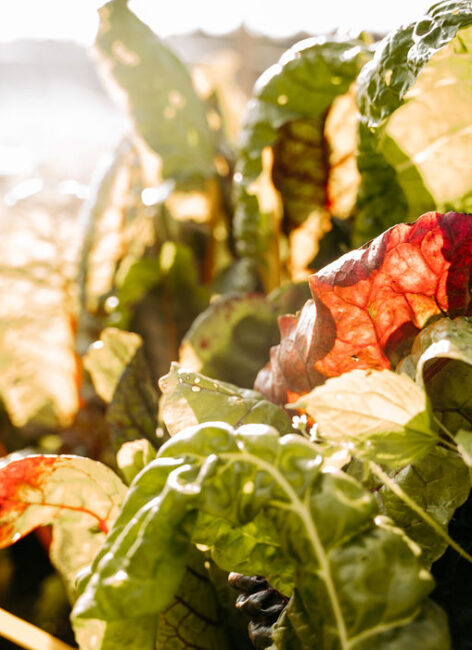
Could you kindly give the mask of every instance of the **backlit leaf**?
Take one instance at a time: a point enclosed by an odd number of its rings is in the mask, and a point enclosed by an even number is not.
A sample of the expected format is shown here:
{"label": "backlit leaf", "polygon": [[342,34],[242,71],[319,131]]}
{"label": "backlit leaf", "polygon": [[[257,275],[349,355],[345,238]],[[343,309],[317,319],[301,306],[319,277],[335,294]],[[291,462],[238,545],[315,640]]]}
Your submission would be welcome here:
{"label": "backlit leaf", "polygon": [[271,362],[257,376],[255,388],[277,403],[295,402],[297,396],[308,392],[327,379],[355,369],[388,369],[408,352],[415,336],[431,317],[443,314],[453,317],[471,314],[468,283],[472,259],[472,216],[450,212],[446,214],[429,213],[422,216],[413,224],[398,224],[364,247],[347,254],[310,277],[309,281],[313,299],[308,301],[297,316],[285,316],[280,319],[281,344],[271,350]]}
{"label": "backlit leaf", "polygon": [[471,164],[469,153],[472,129],[472,88],[470,84],[470,68],[472,60],[472,9],[469,2],[444,0],[433,6],[415,22],[392,31],[378,46],[373,60],[364,67],[358,79],[358,101],[362,122],[359,168],[363,177],[354,240],[357,246],[398,221],[410,221],[423,212],[434,209],[442,211],[450,209],[470,211],[472,203]]}
{"label": "backlit leaf", "polygon": [[331,443],[351,450],[354,455],[393,467],[400,467],[424,457],[439,440],[432,417],[431,409],[425,391],[409,378],[387,370],[375,371],[355,370],[330,379],[297,401],[292,407],[304,409],[318,424],[319,435]]}
{"label": "backlit leaf", "polygon": [[179,355],[179,361],[183,367],[223,381],[230,382],[243,387],[252,387],[257,372],[268,360],[270,347],[278,342],[277,313],[273,304],[263,294],[232,294],[222,297],[211,303],[209,307],[197,317],[182,342]]}
{"label": "backlit leaf", "polygon": [[51,525],[53,530],[50,553],[52,561],[65,579],[72,595],[75,575],[90,563],[103,542],[120,508],[126,492],[126,487],[111,469],[100,463],[87,458],[75,456],[43,456],[37,455],[18,459],[14,458],[0,465],[0,548],[8,546],[38,527]]}
{"label": "backlit leaf", "polygon": [[158,406],[158,395],[157,388],[153,384],[148,363],[144,355],[142,347],[139,347],[130,361],[120,376],[107,410],[106,418],[114,448],[118,450],[124,443],[140,439],[146,439],[156,450],[160,443],[156,435]]}
{"label": "backlit leaf", "polygon": [[[359,40],[329,40],[320,38],[301,41],[283,55],[279,63],[268,69],[258,80],[242,126],[240,141],[240,156],[236,168],[236,190],[235,233],[239,252],[258,261],[262,277],[268,271],[277,272],[272,250],[280,229],[287,233],[309,220],[311,228],[311,245],[302,252],[292,241],[291,262],[294,280],[318,252],[319,239],[330,229],[329,213],[345,217],[351,213],[358,185],[358,175],[354,159],[357,137],[357,113],[353,101],[351,87],[360,69],[370,56],[366,44]],[[270,188],[278,190],[271,202],[265,200]],[[283,215],[279,214],[278,193],[282,199]]]}
{"label": "backlit leaf", "polygon": [[269,424],[278,428],[282,434],[292,432],[291,420],[282,409],[267,401],[258,392],[247,389],[243,389],[225,382],[217,381],[198,373],[192,372],[173,362],[170,373],[161,378],[159,383],[163,396],[161,403],[161,416],[170,434],[174,435],[190,426],[218,419],[234,426],[253,422]]}
{"label": "backlit leaf", "polygon": [[196,95],[189,72],[182,63],[134,13],[129,10],[125,2],[114,0],[100,8],[100,30],[97,37],[96,46],[104,61],[106,69],[124,92],[137,129],[146,142],[162,159],[162,173],[164,178],[173,177],[187,178],[195,176],[208,176],[214,173],[213,159],[215,155],[211,132],[209,127],[203,102]]}
{"label": "backlit leaf", "polygon": [[90,373],[96,391],[106,402],[110,402],[123,372],[135,355],[142,344],[142,340],[140,336],[132,332],[128,332],[113,328],[107,328],[102,331],[99,341],[92,344],[83,359],[84,366]]}
{"label": "backlit leaf", "polygon": [[471,318],[459,317],[453,320],[446,318],[439,319],[421,331],[413,343],[411,353],[397,367],[397,372],[405,372],[411,376],[416,377],[416,381],[424,385],[431,399],[437,413],[448,428],[455,432],[459,427],[468,428],[472,420],[472,398],[471,394],[472,378],[472,327]]}

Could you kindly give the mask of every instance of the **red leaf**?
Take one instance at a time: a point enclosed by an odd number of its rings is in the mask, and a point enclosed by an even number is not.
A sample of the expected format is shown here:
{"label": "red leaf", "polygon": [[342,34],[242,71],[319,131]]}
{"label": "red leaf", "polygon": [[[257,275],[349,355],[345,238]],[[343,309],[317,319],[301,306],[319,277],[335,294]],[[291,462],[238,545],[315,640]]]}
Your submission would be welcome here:
{"label": "red leaf", "polygon": [[71,524],[70,516],[88,522],[89,527],[94,527],[103,534],[107,534],[111,520],[115,517],[125,489],[111,470],[90,459],[71,456],[49,456],[37,455],[11,460],[0,467],[0,548],[10,545],[39,526],[50,524],[54,526]]}
{"label": "red leaf", "polygon": [[391,368],[408,350],[413,338],[432,316],[441,313],[453,317],[472,314],[470,271],[472,263],[472,215],[450,212],[425,214],[412,224],[398,224],[360,249],[350,252],[310,277],[309,281],[313,300],[308,301],[297,316],[285,316],[280,319],[281,344],[271,349],[271,361],[258,375],[254,387],[276,403],[292,402],[329,378],[356,368]]}

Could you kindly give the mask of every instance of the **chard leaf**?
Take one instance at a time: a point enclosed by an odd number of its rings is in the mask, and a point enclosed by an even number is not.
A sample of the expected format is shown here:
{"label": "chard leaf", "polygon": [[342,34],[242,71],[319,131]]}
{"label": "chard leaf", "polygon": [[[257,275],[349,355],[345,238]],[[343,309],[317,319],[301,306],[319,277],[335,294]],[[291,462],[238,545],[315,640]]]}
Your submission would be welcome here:
{"label": "chard leaf", "polygon": [[[79,276],[82,306],[88,314],[99,314],[105,297],[113,289],[116,271],[124,256],[124,252],[133,258],[140,258],[147,247],[153,243],[154,237],[152,222],[149,218],[140,199],[141,193],[145,186],[143,163],[139,150],[130,138],[124,138],[111,157],[98,167],[91,184],[91,199],[85,204],[83,217],[84,223],[84,241],[82,246]],[[83,324],[89,325],[82,314]]]}
{"label": "chard leaf", "polygon": [[140,336],[132,332],[128,332],[113,328],[105,328],[100,335],[100,339],[92,344],[83,359],[84,366],[90,374],[96,391],[104,401],[111,402],[121,376],[125,369],[131,361],[142,344],[142,340]]}
{"label": "chard leaf", "polygon": [[115,451],[119,449],[124,443],[139,439],[145,439],[157,450],[161,441],[156,437],[158,407],[157,396],[157,391],[153,384],[148,363],[144,355],[142,347],[140,347],[122,373],[108,407],[106,417]]}
{"label": "chard leaf", "polygon": [[80,650],[117,650],[117,648],[125,648],[129,650],[156,650],[155,642],[157,617],[153,615],[130,620],[105,622],[97,619],[80,619],[73,621],[74,634]]}
{"label": "chard leaf", "polygon": [[[436,521],[445,532],[456,509],[466,501],[470,491],[470,477],[466,466],[457,454],[437,446],[428,455],[390,475],[392,479],[405,493],[414,498],[418,505]],[[386,514],[413,540],[419,544],[423,552],[421,560],[428,567],[443,554],[447,546],[447,541],[436,533],[418,514],[414,512],[386,486],[384,485],[375,491],[380,501],[382,511]]]}
{"label": "chard leaf", "polygon": [[416,381],[424,385],[436,411],[445,425],[454,432],[460,427],[469,428],[472,418],[472,400],[470,390],[472,379],[472,324],[469,318],[459,317],[453,320],[445,318],[440,319],[421,331],[413,343],[411,354],[398,365],[397,371],[404,372],[416,377]]}
{"label": "chard leaf", "polygon": [[270,347],[278,342],[277,313],[270,301],[263,294],[252,293],[248,294],[232,294],[222,297],[211,303],[209,307],[197,317],[182,342],[179,355],[179,362],[187,369],[224,381],[248,388],[252,387],[257,372],[268,360]]}
{"label": "chard leaf", "polygon": [[329,379],[325,384],[317,387],[296,402],[292,407],[305,410],[317,423],[320,437],[337,446],[346,446],[354,455],[391,467],[400,467],[423,458],[427,455],[439,440],[428,399],[424,390],[405,375],[399,375],[389,370],[375,371],[353,370],[338,377]]}
{"label": "chard leaf", "polygon": [[[434,209],[444,210],[451,209],[470,211],[472,191],[471,179],[472,167],[468,153],[471,141],[472,109],[469,67],[472,49],[472,10],[469,3],[456,0],[443,0],[432,7],[417,21],[391,32],[379,45],[372,61],[363,68],[358,79],[358,102],[364,127],[361,142],[360,170],[362,175],[360,209],[356,221],[355,243],[360,244],[398,221],[411,220],[423,212]],[[395,191],[401,200],[396,205]]]}
{"label": "chard leaf", "polygon": [[271,350],[271,362],[258,375],[254,387],[276,403],[292,402],[326,379],[356,369],[388,369],[408,352],[416,334],[432,317],[445,314],[452,318],[471,314],[468,280],[472,259],[472,219],[470,215],[450,212],[444,215],[437,213],[426,213],[413,224],[398,224],[361,249],[347,254],[310,277],[309,281],[313,300],[306,303],[298,316],[280,318],[281,344]]}
{"label": "chard leaf", "polygon": [[116,455],[116,459],[117,465],[127,484],[129,485],[138,473],[156,457],[156,448],[146,439],[135,440],[124,442],[119,449]]}
{"label": "chard leaf", "polygon": [[9,546],[38,527],[51,525],[53,530],[50,552],[52,561],[65,580],[71,597],[74,592],[74,581],[77,573],[89,565],[105,538],[118,513],[126,492],[126,487],[111,469],[100,463],[85,457],[32,455],[17,460],[13,458],[4,460],[0,466],[0,549]]}
{"label": "chard leaf", "polygon": [[189,371],[172,362],[170,373],[160,379],[159,383],[163,396],[161,403],[161,416],[171,436],[190,426],[214,420],[216,412],[220,420],[234,426],[252,423],[265,423],[274,426],[282,433],[292,432],[291,420],[282,409],[267,401],[258,392],[247,389],[243,389],[225,382],[214,380],[201,374]]}
{"label": "chard leaf", "polygon": [[162,159],[162,173],[164,178],[177,178],[186,179],[196,176],[211,176],[214,172],[213,159],[216,153],[203,102],[196,95],[189,72],[182,63],[135,14],[128,9],[126,1],[113,0],[100,8],[100,26],[96,46],[103,60],[105,70],[124,92],[137,130],[147,143]]}
{"label": "chard leaf", "polygon": [[132,329],[140,334],[144,340],[144,350],[149,362],[153,379],[156,380],[167,372],[172,361],[177,359],[179,346],[183,338],[195,319],[208,305],[210,297],[210,289],[201,283],[194,253],[188,245],[165,241],[161,249],[159,257],[160,282],[144,297],[136,307],[131,322]]}
{"label": "chard leaf", "polygon": [[[282,199],[284,230],[288,232],[311,219],[311,238],[305,266],[316,253],[321,236],[329,229],[329,209],[340,216],[349,216],[358,182],[354,158],[357,112],[351,98],[350,88],[363,64],[370,56],[364,43],[359,40],[344,40],[306,39],[286,52],[278,63],[265,72],[256,84],[241,131],[240,142],[240,157],[236,166],[236,185],[235,236],[240,254],[257,260],[262,277],[269,271],[277,273],[276,263],[271,259],[271,251],[278,234],[280,211],[278,190]],[[300,251],[292,250],[291,259],[296,268],[300,268]],[[330,114],[337,99],[345,100],[336,110],[336,117],[330,121]],[[332,170],[342,167],[348,184],[340,183],[340,175]]]}
{"label": "chard leaf", "polygon": [[458,448],[463,460],[467,466],[472,467],[472,432],[460,429],[456,434],[455,438]]}
{"label": "chard leaf", "polygon": [[191,650],[197,648],[204,650],[226,650],[230,647],[220,620],[215,591],[209,576],[204,555],[192,547],[187,563],[187,569],[179,589],[172,602],[159,614],[156,639],[156,650]]}
{"label": "chard leaf", "polygon": [[[150,614],[168,607],[182,577],[194,528],[202,535],[201,516],[225,520],[236,528],[247,524],[259,516],[279,530],[280,549],[266,558],[268,573],[275,555],[283,556],[295,569],[295,586],[308,614],[311,635],[326,647],[366,650],[392,647],[391,642],[405,649],[417,647],[425,634],[428,649],[446,650],[449,646],[446,619],[436,607],[432,612],[426,598],[433,586],[431,577],[418,561],[417,550],[400,531],[378,517],[374,499],[358,482],[341,472],[322,473],[320,459],[311,443],[297,435],[280,438],[276,429],[261,425],[247,425],[236,430],[220,422],[189,429],[176,436],[162,447],[157,458],[135,479],[119,519],[93,564],[90,575],[74,608],[74,618],[100,617],[109,620]],[[207,545],[221,549],[221,568],[239,570],[238,562],[228,553],[226,558],[216,531],[207,529]]]}

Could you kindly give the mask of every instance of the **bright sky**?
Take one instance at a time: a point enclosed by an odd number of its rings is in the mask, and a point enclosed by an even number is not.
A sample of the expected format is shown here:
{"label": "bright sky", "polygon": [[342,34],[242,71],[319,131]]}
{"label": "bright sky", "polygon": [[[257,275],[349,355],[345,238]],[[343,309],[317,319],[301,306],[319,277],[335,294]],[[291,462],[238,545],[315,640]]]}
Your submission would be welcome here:
{"label": "bright sky", "polygon": [[[242,22],[250,29],[274,37],[290,36],[301,30],[314,34],[322,33],[336,28],[385,32],[400,24],[417,18],[430,6],[434,4],[434,0],[341,0],[293,0],[277,3],[271,0],[170,0],[130,0],[129,6],[161,36],[185,33],[200,28],[212,34],[226,33],[240,26]],[[104,4],[103,0],[0,0],[0,41],[10,41],[20,38],[66,39],[89,45],[93,43],[97,27],[96,7]]]}

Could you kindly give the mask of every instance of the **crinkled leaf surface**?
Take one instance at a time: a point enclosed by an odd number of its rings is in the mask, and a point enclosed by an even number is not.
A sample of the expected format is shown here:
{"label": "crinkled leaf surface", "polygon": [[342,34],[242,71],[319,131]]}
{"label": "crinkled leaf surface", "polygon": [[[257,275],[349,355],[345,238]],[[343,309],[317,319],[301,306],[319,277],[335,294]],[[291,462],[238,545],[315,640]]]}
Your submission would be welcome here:
{"label": "crinkled leaf surface", "polygon": [[262,294],[250,293],[248,294],[232,294],[222,297],[211,303],[209,307],[197,317],[182,342],[179,354],[179,361],[183,367],[219,380],[230,382],[243,387],[252,387],[257,372],[268,360],[270,347],[278,342],[277,313],[273,304]]}
{"label": "crinkled leaf surface", "polygon": [[450,212],[446,214],[426,213],[413,224],[398,224],[364,247],[347,254],[310,277],[309,281],[313,299],[308,301],[297,316],[285,316],[280,319],[281,344],[271,350],[271,362],[257,376],[255,388],[277,403],[286,403],[309,391],[326,379],[354,369],[375,369],[388,368],[408,352],[415,336],[431,317],[443,314],[453,317],[470,314],[469,274],[472,261],[472,216]]}
{"label": "crinkled leaf surface", "polygon": [[52,525],[53,531],[51,550],[51,559],[65,579],[72,594],[75,574],[91,563],[116,517],[126,492],[126,487],[111,469],[100,463],[85,457],[71,456],[54,456],[34,455],[0,464],[0,547],[8,546],[40,526]]}
{"label": "crinkled leaf surface", "polygon": [[361,132],[359,169],[362,175],[359,210],[356,223],[355,244],[361,243],[399,221],[412,220],[423,211],[435,209],[444,210],[450,209],[470,211],[472,191],[471,179],[472,169],[469,153],[472,135],[472,88],[470,84],[470,70],[472,63],[472,6],[470,2],[445,0],[434,5],[422,18],[390,33],[378,46],[373,60],[364,67],[358,79],[358,102],[365,127]]}
{"label": "crinkled leaf surface", "polygon": [[458,317],[453,320],[445,318],[440,319],[421,331],[413,343],[411,353],[397,367],[397,372],[405,372],[424,385],[432,401],[434,408],[446,426],[454,433],[459,427],[469,428],[472,418],[471,388],[472,384],[472,321],[466,317]]}
{"label": "crinkled leaf surface", "polygon": [[213,141],[204,106],[194,90],[189,72],[182,63],[135,14],[127,8],[127,3],[119,0],[113,0],[100,9],[100,30],[97,37],[96,46],[105,63],[105,68],[125,94],[138,131],[147,143],[162,159],[162,172],[164,177],[187,178],[195,176],[208,176],[214,173],[213,159],[215,155]]}
{"label": "crinkled leaf surface", "polygon": [[[311,214],[330,204],[334,206],[335,196],[329,197],[327,190],[333,191],[337,183],[329,184],[330,165],[335,166],[350,156],[340,150],[346,145],[337,146],[338,151],[330,157],[330,147],[326,140],[325,127],[327,114],[336,98],[347,94],[361,67],[370,57],[364,42],[356,40],[349,41],[318,39],[306,39],[286,52],[278,63],[267,70],[258,81],[241,130],[236,192],[237,205],[235,228],[239,250],[244,255],[265,257],[273,228],[264,215],[264,206],[260,204],[254,184],[263,172],[262,153],[269,146],[273,151],[273,181],[281,193],[287,218],[292,225],[301,223]],[[345,131],[335,128],[336,137],[346,142]],[[350,124],[349,120],[343,119],[344,125]]]}
{"label": "crinkled leaf surface", "polygon": [[172,602],[159,614],[156,639],[156,650],[191,650],[198,647],[204,650],[225,650],[230,647],[220,616],[216,594],[206,567],[207,562],[203,554],[193,547],[187,560],[186,571],[179,589]]}
{"label": "crinkled leaf surface", "polygon": [[125,369],[131,361],[142,344],[142,340],[140,336],[132,332],[123,331],[116,328],[105,328],[100,335],[100,339],[92,344],[83,359],[84,366],[90,374],[96,391],[106,402],[111,402],[121,376]]}
{"label": "crinkled leaf surface", "polygon": [[332,378],[297,401],[293,406],[307,412],[317,423],[320,436],[331,443],[351,450],[354,455],[392,467],[400,467],[426,456],[439,440],[426,392],[406,375],[399,375],[389,370],[376,371],[354,370],[338,377]]}
{"label": "crinkled leaf surface", "polygon": [[225,520],[237,529],[258,517],[279,529],[280,549],[273,547],[266,559],[268,574],[274,557],[284,557],[295,569],[295,585],[308,613],[311,633],[324,647],[361,650],[389,648],[391,639],[404,650],[417,647],[424,634],[428,639],[428,648],[442,650],[449,647],[447,626],[439,610],[430,611],[426,598],[432,587],[431,576],[420,565],[416,553],[401,532],[377,517],[376,501],[355,480],[340,472],[322,473],[320,460],[313,445],[299,436],[280,437],[275,429],[262,425],[246,425],[235,431],[231,426],[216,423],[192,428],[176,436],[162,447],[157,458],[135,479],[119,519],[94,563],[74,611],[75,618],[100,617],[110,620],[143,615],[164,610],[172,600],[183,574],[193,532],[202,540],[207,529],[207,546],[219,546],[222,568],[240,569],[231,553],[225,557],[218,538],[218,528],[208,526],[208,520]]}
{"label": "crinkled leaf surface", "polygon": [[192,372],[173,362],[170,372],[160,379],[159,385],[163,394],[160,414],[170,434],[175,435],[187,427],[218,419],[235,427],[251,423],[264,423],[274,426],[283,434],[292,432],[291,421],[283,409],[266,400],[258,392],[247,389],[243,389],[225,382],[214,380],[199,373]]}
{"label": "crinkled leaf surface", "polygon": [[[435,447],[427,456],[391,474],[391,478],[411,497],[446,531],[449,523],[455,511],[468,497],[470,490],[470,480],[468,468],[457,454],[440,447]],[[446,551],[447,542],[436,534],[428,524],[415,513],[385,485],[375,491],[380,502],[382,511],[390,517],[408,536],[419,544],[423,552],[420,560],[428,567]]]}

